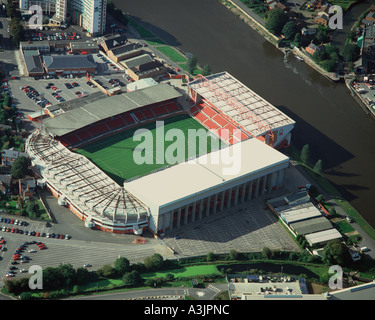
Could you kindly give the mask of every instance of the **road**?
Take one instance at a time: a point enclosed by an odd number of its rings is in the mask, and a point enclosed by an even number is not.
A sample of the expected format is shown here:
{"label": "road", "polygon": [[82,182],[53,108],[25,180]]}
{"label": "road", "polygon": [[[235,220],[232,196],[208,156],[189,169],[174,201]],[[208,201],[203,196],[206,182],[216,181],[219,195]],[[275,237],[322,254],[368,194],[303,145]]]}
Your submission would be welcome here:
{"label": "road", "polygon": [[82,297],[73,297],[68,300],[127,300],[140,299],[145,300],[149,299],[168,300],[174,300],[184,296],[189,296],[193,297],[198,300],[212,300],[219,293],[228,290],[228,284],[215,284],[217,283],[208,285],[206,288],[188,288],[184,287],[168,288],[142,289],[123,292],[100,294]]}
{"label": "road", "polygon": [[17,76],[19,75],[15,53],[12,41],[8,32],[9,22],[4,11],[2,10],[0,5],[0,35],[1,41],[0,45],[1,47],[0,52],[1,70],[8,76]]}

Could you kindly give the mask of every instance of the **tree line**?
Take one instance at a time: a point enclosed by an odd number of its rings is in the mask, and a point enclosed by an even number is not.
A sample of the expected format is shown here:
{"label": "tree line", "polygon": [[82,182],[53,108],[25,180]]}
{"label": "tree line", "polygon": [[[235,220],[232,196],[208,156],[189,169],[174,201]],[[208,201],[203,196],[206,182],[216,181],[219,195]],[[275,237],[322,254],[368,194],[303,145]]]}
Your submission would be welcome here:
{"label": "tree line", "polygon": [[337,47],[329,44],[323,46],[322,43],[327,43],[331,41],[331,37],[333,32],[330,28],[319,25],[315,35],[302,35],[298,29],[295,20],[291,19],[280,9],[274,9],[269,11],[265,20],[265,28],[278,37],[283,36],[284,39],[279,42],[285,41],[291,43],[297,47],[307,47],[310,43],[314,43],[319,48],[312,56],[313,60],[324,69],[329,72],[335,71],[338,62],[342,59],[349,65],[350,65],[360,57],[360,48],[355,44],[346,43],[341,53]]}

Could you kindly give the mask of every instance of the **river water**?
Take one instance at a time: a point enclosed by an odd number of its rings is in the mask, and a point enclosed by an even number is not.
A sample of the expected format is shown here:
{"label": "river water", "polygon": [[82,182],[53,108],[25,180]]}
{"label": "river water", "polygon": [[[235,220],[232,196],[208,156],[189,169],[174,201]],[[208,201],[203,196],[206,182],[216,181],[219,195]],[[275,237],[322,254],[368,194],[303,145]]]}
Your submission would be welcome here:
{"label": "river water", "polygon": [[231,13],[221,4],[215,0],[113,0],[117,7],[145,24],[170,44],[178,47],[185,52],[195,54],[201,65],[209,64],[213,72],[227,71],[296,121],[296,125],[292,135],[292,143],[300,150],[304,144],[309,144],[313,161],[322,159],[325,175],[373,227],[375,227],[375,155],[375,121],[367,116],[350,94],[344,84],[334,84],[292,56],[286,56]]}

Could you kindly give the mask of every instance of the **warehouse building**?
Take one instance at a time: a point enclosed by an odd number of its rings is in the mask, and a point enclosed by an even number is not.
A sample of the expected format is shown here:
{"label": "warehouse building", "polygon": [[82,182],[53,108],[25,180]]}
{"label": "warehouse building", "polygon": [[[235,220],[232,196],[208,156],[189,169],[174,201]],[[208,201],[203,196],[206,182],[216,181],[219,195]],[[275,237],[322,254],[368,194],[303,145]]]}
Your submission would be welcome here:
{"label": "warehouse building", "polygon": [[75,74],[86,75],[87,73],[91,74],[95,73],[97,66],[90,55],[69,56],[55,55],[53,56],[43,56],[44,66],[45,70],[48,75],[54,75]]}

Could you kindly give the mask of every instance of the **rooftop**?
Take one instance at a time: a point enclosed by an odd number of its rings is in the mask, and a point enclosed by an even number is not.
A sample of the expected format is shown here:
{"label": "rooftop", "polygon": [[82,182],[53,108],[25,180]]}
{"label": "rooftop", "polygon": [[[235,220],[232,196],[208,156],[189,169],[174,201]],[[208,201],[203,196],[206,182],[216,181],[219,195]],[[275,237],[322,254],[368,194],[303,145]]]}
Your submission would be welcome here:
{"label": "rooftop", "polygon": [[[256,176],[262,174],[265,170],[276,166],[287,167],[289,163],[289,158],[276,150],[263,143],[257,139],[250,139],[239,144],[230,146],[173,166],[161,171],[125,183],[125,187],[150,207],[162,207],[185,198],[204,192],[210,192],[210,190],[220,185],[226,185],[231,182],[250,176]],[[233,155],[235,151],[237,156],[233,164],[225,164],[225,156],[229,154]],[[168,181],[168,183],[159,183],[162,181]]]}
{"label": "rooftop", "polygon": [[336,229],[334,228],[306,235],[305,237],[308,242],[312,245],[314,244],[318,244],[324,242],[331,241],[329,240],[341,239],[342,237],[341,233]]}
{"label": "rooftop", "polygon": [[54,56],[43,55],[44,64],[47,69],[62,69],[66,68],[71,69],[94,68],[96,68],[96,64],[93,60],[91,55],[52,55]]}
{"label": "rooftop", "polygon": [[328,219],[322,216],[320,217],[314,218],[307,220],[294,223],[290,224],[290,227],[295,230],[296,233],[300,235],[304,235],[330,229],[332,228],[332,225]]}
{"label": "rooftop", "polygon": [[194,80],[187,85],[223,112],[228,115],[239,124],[248,131],[252,133],[256,136],[262,135],[269,131],[269,128],[275,129],[287,125],[294,125],[295,121],[290,118],[275,107],[232,76],[227,71],[205,77],[209,82],[201,78]]}
{"label": "rooftop", "polygon": [[[88,96],[90,103],[85,103],[86,98],[79,98],[78,106],[71,102],[64,103],[64,113],[54,118],[48,118],[43,120],[43,124],[47,131],[56,136],[62,136],[78,129],[113,116],[145,106],[163,101],[180,97],[182,95],[168,84],[161,84],[153,86],[138,90],[109,97],[101,95],[98,95],[104,98],[92,99]],[[105,105],[109,107],[102,107]]]}

